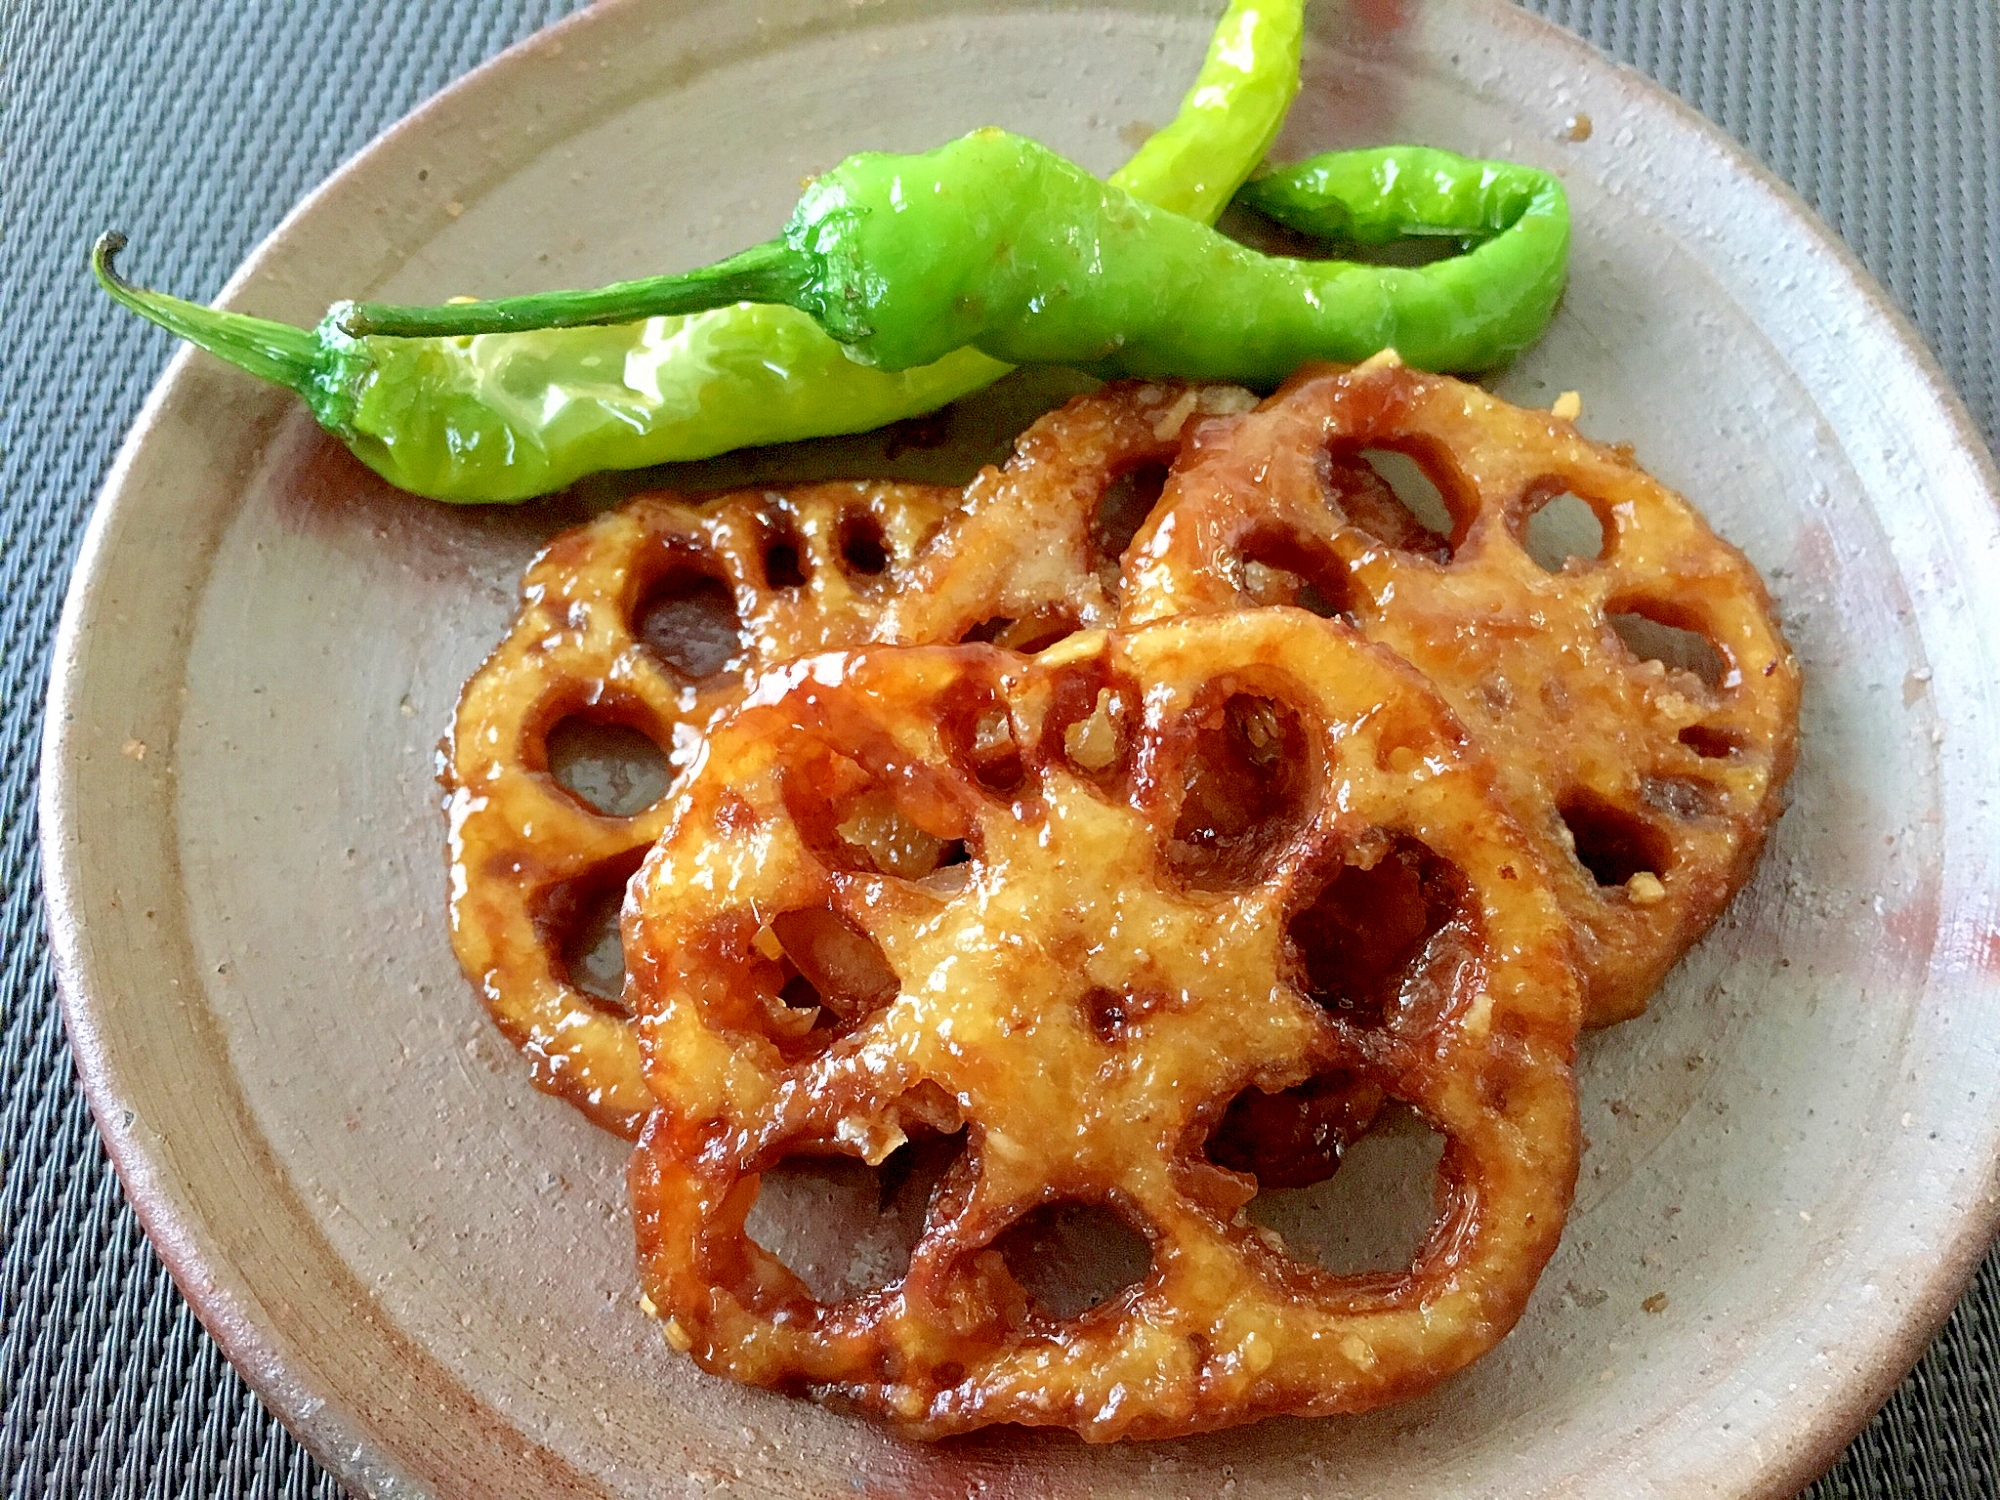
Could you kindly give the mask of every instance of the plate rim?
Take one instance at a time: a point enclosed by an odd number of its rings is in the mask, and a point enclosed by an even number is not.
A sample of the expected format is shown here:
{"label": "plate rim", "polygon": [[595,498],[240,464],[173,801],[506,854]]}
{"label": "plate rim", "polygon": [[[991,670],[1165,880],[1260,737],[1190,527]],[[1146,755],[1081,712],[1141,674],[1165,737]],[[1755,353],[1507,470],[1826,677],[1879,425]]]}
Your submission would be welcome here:
{"label": "plate rim", "polygon": [[[57,994],[80,1086],[125,1196],[181,1294],[259,1399],[340,1482],[380,1496],[422,1492],[393,1454],[381,1450],[337,1402],[317,1399],[294,1377],[278,1336],[228,1274],[201,1254],[199,1223],[167,1186],[171,1174],[146,1140],[118,1120],[120,1066],[92,1011],[78,807],[68,788],[80,744],[71,711],[82,682],[88,616],[135,463],[197,356],[184,346],[166,364],[106,471],[75,558],[51,652],[36,801],[46,930]],[[1989,499],[2000,509],[2000,467],[1966,404],[1912,319],[1801,195],[1719,126],[1663,85],[1554,22],[1503,0],[1454,0],[1497,28],[1514,28],[1671,116],[1766,197],[1802,239],[1829,257],[1843,287],[1877,324],[1874,342],[1899,356]],[[1975,1275],[2000,1229],[2000,1198],[1989,1192],[1966,1205],[1949,1225],[1952,1239],[1897,1315],[1882,1321],[1865,1366],[1850,1370],[1840,1399],[1792,1416],[1798,1441],[1767,1462],[1741,1500],[1787,1500],[1837,1459],[1924,1353]],[[378,133],[305,194],[255,246],[218,293],[217,304],[234,305],[323,202],[398,143],[420,136],[496,75],[512,71],[538,49],[644,9],[644,0],[598,0],[524,37],[455,79]],[[1985,1165],[1989,1180],[2000,1180],[2000,1142]],[[1131,8],[1131,0],[1103,0],[1107,8]]]}

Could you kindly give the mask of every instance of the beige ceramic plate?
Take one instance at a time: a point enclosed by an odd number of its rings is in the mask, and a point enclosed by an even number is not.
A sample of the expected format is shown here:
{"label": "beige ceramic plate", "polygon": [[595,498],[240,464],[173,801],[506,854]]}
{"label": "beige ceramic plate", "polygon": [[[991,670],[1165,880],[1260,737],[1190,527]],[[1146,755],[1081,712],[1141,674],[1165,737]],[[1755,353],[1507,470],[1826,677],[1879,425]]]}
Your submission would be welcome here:
{"label": "beige ceramic plate", "polygon": [[[186,1294],[261,1394],[349,1484],[378,1495],[1786,1495],[1828,1460],[1921,1349],[1989,1241],[2000,1125],[1994,794],[2000,782],[1996,479],[1935,369],[1849,259],[1789,196],[1690,112],[1560,33],[1492,0],[1351,7],[1401,28],[1343,34],[1337,5],[1316,3],[1307,82],[1285,150],[1410,139],[1547,165],[1568,181],[1579,227],[1571,292],[1547,340],[1499,383],[1523,402],[1581,389],[1589,434],[1628,442],[1763,566],[1810,677],[1792,807],[1753,886],[1642,1019],[1583,1047],[1587,1159],[1572,1225],[1521,1326],[1497,1354],[1425,1401],[1357,1420],[1289,1421],[1188,1442],[1094,1450],[1061,1436],[998,1435],[927,1450],[809,1406],[712,1381],[672,1354],[636,1308],[620,1146],[530,1087],[451,960],[433,751],[461,682],[502,630],[522,563],[580,504],[463,512],[387,492],[285,399],[201,357],[176,360],[124,449],[90,529],[60,632],[47,740],[43,816],[52,931],[83,1080],[131,1197]],[[857,147],[917,148],[983,122],[1019,127],[1104,169],[1172,108],[1212,20],[1208,4],[817,1],[657,5],[608,0],[472,75],[371,147],[289,218],[231,285],[236,306],[305,321],[340,293],[410,300],[586,283],[702,261],[771,232],[808,172]]]}

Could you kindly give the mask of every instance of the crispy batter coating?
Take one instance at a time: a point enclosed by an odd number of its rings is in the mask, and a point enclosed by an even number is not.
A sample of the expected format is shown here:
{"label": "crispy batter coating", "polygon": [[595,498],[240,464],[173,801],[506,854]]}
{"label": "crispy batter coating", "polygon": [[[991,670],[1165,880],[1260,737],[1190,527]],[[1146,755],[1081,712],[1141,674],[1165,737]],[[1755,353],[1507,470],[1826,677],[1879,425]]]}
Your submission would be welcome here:
{"label": "crispy batter coating", "polygon": [[[1550,868],[1563,909],[1579,930],[1589,1024],[1606,1025],[1640,1013],[1665,972],[1711,924],[1754,867],[1795,754],[1800,676],[1755,569],[1680,497],[1642,472],[1625,454],[1582,439],[1568,419],[1510,406],[1469,385],[1379,360],[1350,370],[1306,368],[1253,414],[1198,425],[1155,513],[1126,556],[1125,624],[1259,603],[1298,603],[1347,619],[1420,669],[1499,764],[1504,798]],[[1584,503],[1602,531],[1599,557],[1570,556],[1552,573],[1532,558],[1524,539],[1534,513],[1565,493]],[[1449,534],[1429,532],[1363,460],[1363,450],[1397,450],[1418,462],[1450,512]]]}
{"label": "crispy batter coating", "polygon": [[988,468],[964,491],[882,482],[740,492],[699,503],[661,494],[643,496],[557,538],[528,568],[514,628],[464,687],[446,752],[454,949],[502,1031],[529,1058],[537,1085],[574,1103],[605,1127],[634,1136],[649,1105],[629,1024],[617,1003],[584,992],[563,956],[584,911],[623,884],[666,825],[672,798],[623,816],[585,804],[549,771],[549,735],[570,718],[634,728],[684,762],[709,719],[733,705],[760,669],[804,654],[874,641],[952,642],[968,636],[1028,648],[1078,627],[1110,623],[1119,554],[1162,481],[1188,421],[1254,405],[1239,388],[1123,383],[1080,398],[1029,427],[1005,468]]}
{"label": "crispy batter coating", "polygon": [[[1576,1172],[1575,1027],[1633,1016],[1754,865],[1794,755],[1799,675],[1753,569],[1674,494],[1556,417],[1387,360],[1303,371],[1263,406],[1236,388],[1115,384],[1045,417],[964,491],[876,482],[634,501],[554,541],[529,569],[515,628],[466,686],[447,750],[456,951],[540,1085],[640,1143],[630,1175],[645,1287],[673,1342],[713,1372],[854,1407],[926,1438],[1005,1421],[1072,1428],[1092,1441],[1181,1435],[1280,1414],[1355,1411],[1414,1395],[1488,1350],[1515,1321],[1558,1237]],[[1255,1194],[1318,1181],[1398,1101],[1444,1137],[1431,1229],[1407,1266],[1346,1276],[1302,1258],[1244,1212]],[[751,1233],[761,1177],[786,1160],[831,1154],[883,1168],[882,1198],[923,1223],[906,1265],[864,1290],[816,1292]],[[1006,1248],[1045,1215],[1091,1205],[1144,1237],[1145,1273],[1087,1310],[1046,1306]],[[558,783],[549,746],[573,720],[634,729],[670,753],[676,785],[644,808],[601,809]],[[623,915],[623,1000],[580,988],[579,926],[635,872]],[[1563,495],[1602,535],[1560,563],[1528,535],[1531,518]],[[1448,519],[1414,514],[1367,457],[1401,452],[1437,485]]]}
{"label": "crispy batter coating", "polygon": [[[649,1081],[659,1101],[631,1170],[644,1283],[672,1341],[713,1372],[842,1402],[929,1438],[1001,1421],[1068,1427],[1095,1441],[1192,1433],[1276,1414],[1355,1411],[1415,1394],[1490,1348],[1515,1321],[1558,1238],[1576,1172],[1577,1118],[1571,1064],[1581,1005],[1568,927],[1540,864],[1503,803],[1492,765],[1416,671],[1342,624],[1271,608],[1205,616],[1121,634],[1082,632],[1035,658],[979,646],[824,654],[771,671],[703,742],[676,819],[631,886],[623,921]],[[1216,1140],[1235,1100],[1357,1077],[1416,1110],[1444,1139],[1433,1225],[1407,1268],[1339,1276],[1296,1256],[1242,1213],[1257,1187]],[[840,1152],[876,1164],[918,1135],[963,1141],[932,1193],[908,1268],[878,1288],[824,1302],[745,1231],[762,1173],[791,1156]],[[1098,1306],[1065,1318],[1038,1303],[1012,1274],[995,1241],[1046,1204],[1101,1204],[1146,1238],[1147,1274]],[[1260,794],[1240,787],[1189,814],[1192,763],[1268,751]]]}

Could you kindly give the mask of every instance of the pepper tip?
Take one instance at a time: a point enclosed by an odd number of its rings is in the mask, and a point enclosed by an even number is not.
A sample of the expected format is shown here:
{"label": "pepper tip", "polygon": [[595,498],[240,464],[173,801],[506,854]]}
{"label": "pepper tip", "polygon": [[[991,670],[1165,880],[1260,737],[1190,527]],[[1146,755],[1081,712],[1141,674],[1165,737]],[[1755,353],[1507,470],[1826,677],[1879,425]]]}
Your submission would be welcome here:
{"label": "pepper tip", "polygon": [[111,287],[117,287],[125,284],[115,268],[115,258],[128,244],[127,236],[119,230],[108,230],[101,234],[93,244],[90,254],[90,262],[93,272],[100,281]]}

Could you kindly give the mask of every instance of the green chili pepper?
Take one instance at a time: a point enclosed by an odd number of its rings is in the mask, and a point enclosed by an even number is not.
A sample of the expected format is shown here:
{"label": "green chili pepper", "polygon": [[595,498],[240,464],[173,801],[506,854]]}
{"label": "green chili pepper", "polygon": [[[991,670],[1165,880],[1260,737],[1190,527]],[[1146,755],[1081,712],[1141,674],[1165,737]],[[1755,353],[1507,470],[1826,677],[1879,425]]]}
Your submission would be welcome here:
{"label": "green chili pepper", "polygon": [[[927,412],[992,382],[1007,368],[972,350],[957,350],[924,367],[892,373],[857,364],[803,312],[777,305],[735,306],[626,324],[461,338],[356,338],[327,323],[312,331],[211,309],[131,286],[116,277],[112,258],[125,241],[108,234],[92,254],[99,279],[123,305],[256,375],[286,386],[306,398],[317,419],[380,475],[406,490],[451,501],[515,501],[560,489],[588,473],[706,457],[736,447],[861,431]],[[1177,118],[1152,136],[1112,180],[1129,192],[1171,211],[1212,220],[1268,150],[1298,89],[1303,0],[1231,0]]]}
{"label": "green chili pepper", "polygon": [[1436,370],[1485,369],[1539,337],[1563,287],[1568,241],[1567,201],[1555,179],[1532,169],[1408,147],[1320,159],[1268,178],[1256,198],[1295,223],[1323,223],[1374,239],[1406,226],[1485,239],[1469,252],[1419,268],[1264,257],[1194,221],[1142,204],[1033,141],[988,128],[918,156],[866,153],[851,157],[810,185],[781,237],[704,269],[604,287],[426,309],[355,303],[328,316],[351,333],[431,336],[617,321],[741,301],[781,303],[805,310],[858,359],[891,372],[927,364],[947,351],[966,346],[1017,364],[1069,365],[1101,375],[1224,379],[1271,387],[1308,359],[1356,360],[1393,346],[1409,364]]}

